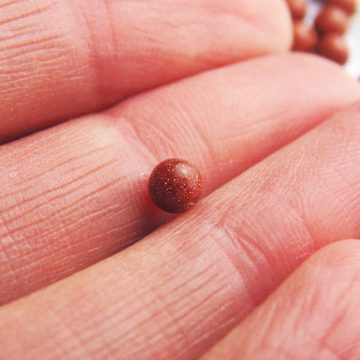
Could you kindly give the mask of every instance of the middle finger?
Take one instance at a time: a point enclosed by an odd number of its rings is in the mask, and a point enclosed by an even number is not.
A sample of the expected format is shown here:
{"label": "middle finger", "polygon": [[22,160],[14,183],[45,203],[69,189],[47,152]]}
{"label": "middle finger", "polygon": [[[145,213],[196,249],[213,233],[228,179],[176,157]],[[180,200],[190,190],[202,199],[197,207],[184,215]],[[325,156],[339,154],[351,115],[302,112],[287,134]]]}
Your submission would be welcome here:
{"label": "middle finger", "polygon": [[204,176],[206,194],[315,125],[335,110],[355,100],[359,95],[359,87],[334,66],[311,57],[295,56],[274,56],[251,61],[205,74],[130,100],[109,112],[74,121],[2,147],[0,151],[0,177],[2,185],[0,200],[0,229],[1,241],[0,264],[0,302],[6,302],[53,282],[113,254],[149,233],[153,228],[168,219],[148,205],[146,186],[148,174],[157,162],[168,157],[182,157],[196,164]]}

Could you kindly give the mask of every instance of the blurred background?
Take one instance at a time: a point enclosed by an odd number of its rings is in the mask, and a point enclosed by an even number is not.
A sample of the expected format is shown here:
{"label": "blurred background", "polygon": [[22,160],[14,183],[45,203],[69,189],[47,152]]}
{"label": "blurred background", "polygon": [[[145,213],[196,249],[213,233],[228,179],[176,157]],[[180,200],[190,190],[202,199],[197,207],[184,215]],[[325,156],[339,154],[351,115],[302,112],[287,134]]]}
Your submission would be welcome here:
{"label": "blurred background", "polygon": [[294,41],[293,50],[297,51],[314,52],[329,59],[333,60],[344,66],[345,70],[352,76],[356,78],[360,78],[360,0],[287,0],[291,12],[293,16],[294,30]]}
{"label": "blurred background", "polygon": [[346,39],[348,43],[350,50],[350,58],[346,66],[346,70],[352,75],[356,77],[360,77],[360,0],[358,0],[357,3],[358,7],[356,8],[358,9],[351,22],[349,33],[347,35]]}

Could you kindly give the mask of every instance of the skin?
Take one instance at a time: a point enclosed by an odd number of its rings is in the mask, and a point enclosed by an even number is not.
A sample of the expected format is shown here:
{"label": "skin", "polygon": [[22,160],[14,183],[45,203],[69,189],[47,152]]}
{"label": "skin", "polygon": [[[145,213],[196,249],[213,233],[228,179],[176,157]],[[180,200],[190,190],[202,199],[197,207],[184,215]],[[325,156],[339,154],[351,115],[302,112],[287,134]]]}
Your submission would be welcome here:
{"label": "skin", "polygon": [[[360,95],[360,84],[346,76],[339,66],[312,56],[287,54],[291,39],[289,15],[283,0],[268,0],[260,4],[251,0],[176,0],[169,2],[164,0],[128,1],[12,1],[1,4],[0,25],[7,35],[0,42],[1,135],[0,162],[0,359],[180,359],[356,359],[360,358],[359,267],[360,242],[352,240],[360,237]],[[156,164],[170,157],[183,158],[196,165],[203,175],[205,198],[190,211],[177,217],[168,215],[153,207],[147,192],[147,178]]]}

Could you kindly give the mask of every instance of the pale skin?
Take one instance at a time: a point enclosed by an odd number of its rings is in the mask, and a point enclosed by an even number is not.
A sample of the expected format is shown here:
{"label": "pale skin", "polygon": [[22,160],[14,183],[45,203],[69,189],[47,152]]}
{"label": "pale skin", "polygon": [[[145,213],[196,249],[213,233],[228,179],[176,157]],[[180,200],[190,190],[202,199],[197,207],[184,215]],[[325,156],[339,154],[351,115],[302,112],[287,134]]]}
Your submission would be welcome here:
{"label": "pale skin", "polygon": [[[285,3],[280,0],[74,0],[9,0],[0,2],[0,137],[2,144],[0,148],[0,359],[154,359],[159,360],[218,359],[360,359],[360,241],[360,233],[360,86],[339,67],[314,56],[290,54],[291,24]],[[174,156],[194,163],[204,176],[204,198],[191,211],[176,217],[163,214],[150,203],[146,179],[157,162]]]}

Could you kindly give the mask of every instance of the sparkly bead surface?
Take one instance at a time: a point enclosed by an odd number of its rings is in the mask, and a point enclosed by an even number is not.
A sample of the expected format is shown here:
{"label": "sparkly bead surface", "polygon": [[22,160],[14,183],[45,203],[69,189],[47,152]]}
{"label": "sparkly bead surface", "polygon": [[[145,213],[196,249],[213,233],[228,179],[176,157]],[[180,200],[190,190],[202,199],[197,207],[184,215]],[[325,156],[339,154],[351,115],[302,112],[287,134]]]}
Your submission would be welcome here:
{"label": "sparkly bead surface", "polygon": [[148,186],[150,195],[155,204],[161,209],[170,213],[181,213],[193,207],[200,199],[202,191],[202,180],[199,171],[192,165],[184,160],[176,159],[169,159],[162,162],[156,166],[150,176]]}

